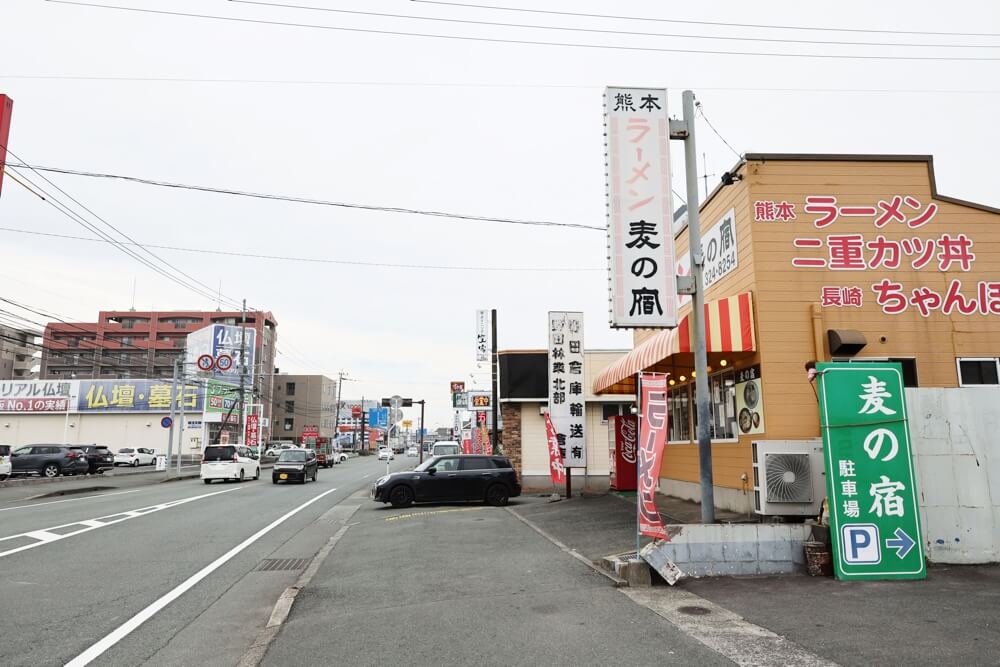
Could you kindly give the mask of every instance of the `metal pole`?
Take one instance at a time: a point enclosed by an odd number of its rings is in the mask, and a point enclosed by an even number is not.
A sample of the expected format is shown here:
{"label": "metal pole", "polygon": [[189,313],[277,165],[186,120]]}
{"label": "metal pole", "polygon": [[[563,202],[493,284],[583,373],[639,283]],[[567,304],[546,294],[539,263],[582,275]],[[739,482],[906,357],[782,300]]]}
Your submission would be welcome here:
{"label": "metal pole", "polygon": [[241,311],[240,362],[240,416],[239,420],[240,426],[238,444],[245,444],[245,419],[246,415],[244,389],[246,370],[245,357],[246,353],[245,348],[246,331],[245,327],[246,321],[246,300],[243,298]]}
{"label": "metal pole", "polygon": [[345,375],[343,371],[338,372],[338,382],[335,412],[334,437],[334,444],[332,448],[335,451],[339,437],[339,414],[341,402],[341,392],[343,380]]}
{"label": "metal pole", "polygon": [[169,480],[173,452],[174,430],[174,424],[176,413],[176,401],[179,358],[174,360],[171,390],[170,415],[171,422],[168,431],[168,446],[165,473],[165,477]]}
{"label": "metal pole", "polygon": [[183,440],[185,425],[185,412],[184,397],[186,389],[186,350],[182,350],[179,358],[180,364],[180,395],[178,419],[178,442],[177,451],[178,455],[177,468],[177,477],[180,479],[183,454]]}
{"label": "metal pole", "polygon": [[419,442],[419,463],[423,464],[424,426],[424,416],[425,400],[421,399],[419,402],[421,407],[420,419]]}
{"label": "metal pole", "polygon": [[492,436],[492,454],[497,455],[501,454],[500,453],[498,410],[498,362],[497,329],[497,313],[496,309],[491,309],[491,341],[492,345],[491,362],[492,386],[492,398],[491,402],[492,410],[493,429]]}
{"label": "metal pole", "polygon": [[365,427],[365,419],[366,415],[365,406],[365,400],[363,395],[361,403],[361,417],[360,426],[357,443],[357,450],[359,453],[362,451],[364,443]]}
{"label": "metal pole", "polygon": [[709,430],[710,422],[710,403],[704,313],[704,302],[703,257],[701,245],[695,134],[695,112],[693,91],[683,91],[683,120],[686,126],[687,135],[684,141],[688,223],[688,236],[691,271],[695,286],[691,316],[693,325],[696,401],[696,410],[698,421],[698,441],[701,495],[702,523],[715,523],[711,439]]}
{"label": "metal pole", "polygon": [[62,441],[64,444],[68,444],[68,433],[70,413],[70,399],[68,396],[66,399],[67,403],[64,424],[64,436]]}
{"label": "metal pole", "polygon": [[[640,496],[641,480],[641,467],[637,463],[636,468],[636,551],[637,559],[641,550],[641,521],[640,506],[641,500]],[[644,417],[642,413],[641,386],[641,374],[637,377],[636,386],[636,401],[637,431],[638,435],[642,433],[641,426]],[[639,437],[637,434],[637,442]]]}

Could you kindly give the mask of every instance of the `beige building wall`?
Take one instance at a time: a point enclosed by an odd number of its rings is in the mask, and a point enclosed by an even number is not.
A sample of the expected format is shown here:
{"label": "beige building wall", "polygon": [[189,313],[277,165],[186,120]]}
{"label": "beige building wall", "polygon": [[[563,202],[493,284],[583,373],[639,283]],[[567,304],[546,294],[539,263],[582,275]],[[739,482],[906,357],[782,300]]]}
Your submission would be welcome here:
{"label": "beige building wall", "polygon": [[[147,447],[166,455],[168,443],[168,429],[161,428],[160,421],[165,414],[153,413],[105,413],[99,414],[71,413],[67,424],[65,413],[55,414],[0,414],[0,442],[14,446],[42,443],[57,444],[97,444],[108,445],[114,452],[123,447]],[[183,454],[196,454],[200,452],[203,439],[201,426],[185,429]],[[193,420],[203,423],[201,412],[187,417],[188,421]],[[175,424],[175,438],[179,430]]]}

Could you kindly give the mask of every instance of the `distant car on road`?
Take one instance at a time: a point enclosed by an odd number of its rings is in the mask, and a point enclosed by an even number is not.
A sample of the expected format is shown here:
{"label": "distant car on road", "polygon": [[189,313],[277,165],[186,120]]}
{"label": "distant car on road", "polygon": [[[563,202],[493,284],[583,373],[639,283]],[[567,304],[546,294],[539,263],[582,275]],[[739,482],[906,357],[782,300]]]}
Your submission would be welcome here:
{"label": "distant car on road", "polygon": [[136,467],[142,465],[151,465],[155,464],[156,456],[154,450],[146,448],[121,448],[114,456],[114,466],[125,465]]}
{"label": "distant car on road", "polygon": [[79,448],[65,445],[37,444],[17,448],[11,453],[12,474],[37,474],[43,477],[53,478],[62,474],[66,475],[85,474],[89,469],[89,463],[85,452]]}
{"label": "distant car on road", "polygon": [[409,457],[419,457],[419,452],[417,446],[412,446],[407,449],[406,456]]}
{"label": "distant car on road", "polygon": [[315,482],[318,474],[318,459],[314,450],[308,449],[300,449],[296,448],[282,451],[275,462],[272,473],[272,483],[277,484],[281,481],[299,481],[304,484],[310,479]]}
{"label": "distant car on road", "polygon": [[391,449],[383,448],[378,451],[378,460],[394,460],[394,454]]}
{"label": "distant car on road", "polygon": [[416,502],[444,501],[483,501],[496,506],[507,505],[509,498],[521,495],[521,487],[515,471],[506,457],[497,456],[458,455],[433,457],[411,471],[395,473],[378,478],[369,493],[373,500],[391,504],[395,507],[404,507]]}
{"label": "distant car on road", "polygon": [[260,473],[260,465],[258,460],[248,447],[238,445],[213,445],[205,448],[201,464],[200,478],[208,485],[215,479],[242,481],[248,478],[259,479]]}
{"label": "distant car on road", "polygon": [[0,481],[5,480],[11,476],[12,468],[10,456],[11,452],[11,447],[8,445],[0,445]]}
{"label": "distant car on road", "polygon": [[104,445],[88,444],[90,445],[72,445],[85,452],[88,463],[88,473],[93,474],[103,473],[106,470],[114,467],[114,456],[110,448]]}
{"label": "distant car on road", "polygon": [[295,446],[291,444],[279,444],[281,445],[272,446],[268,448],[265,452],[265,456],[271,457],[275,457],[279,455],[281,451],[295,448]]}
{"label": "distant car on road", "polygon": [[434,444],[430,450],[431,456],[437,456],[458,455],[463,454],[463,449],[460,443],[453,441],[441,441]]}

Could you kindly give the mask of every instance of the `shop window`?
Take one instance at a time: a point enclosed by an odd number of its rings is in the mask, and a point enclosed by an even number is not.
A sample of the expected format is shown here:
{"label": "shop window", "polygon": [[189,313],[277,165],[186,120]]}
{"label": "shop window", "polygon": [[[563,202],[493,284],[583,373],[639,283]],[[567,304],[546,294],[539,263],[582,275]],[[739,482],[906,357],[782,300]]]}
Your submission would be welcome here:
{"label": "shop window", "polygon": [[[733,440],[737,439],[735,388],[735,370],[729,370],[710,376],[709,389],[710,424],[709,429],[710,437],[712,441]],[[694,426],[693,438],[697,438],[698,419],[696,409],[692,409]]]}
{"label": "shop window", "polygon": [[629,405],[631,404],[607,403],[602,405],[602,416],[601,423],[606,424],[610,417],[630,414]]}
{"label": "shop window", "polygon": [[671,388],[668,394],[669,426],[669,442],[690,442],[691,438],[690,414],[691,410],[690,393],[690,385],[686,385],[675,388]]}
{"label": "shop window", "polygon": [[1000,385],[1000,359],[994,358],[959,358],[957,361],[960,386]]}

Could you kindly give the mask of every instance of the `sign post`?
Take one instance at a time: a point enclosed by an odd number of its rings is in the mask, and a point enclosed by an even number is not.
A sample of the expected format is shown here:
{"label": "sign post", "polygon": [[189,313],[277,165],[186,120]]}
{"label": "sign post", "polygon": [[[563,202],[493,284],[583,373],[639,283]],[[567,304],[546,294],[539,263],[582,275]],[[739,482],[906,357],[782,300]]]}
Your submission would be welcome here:
{"label": "sign post", "polygon": [[856,364],[836,363],[817,363],[821,422],[835,574],[839,579],[918,579],[926,577],[915,480],[908,429],[901,365],[893,362]]}

